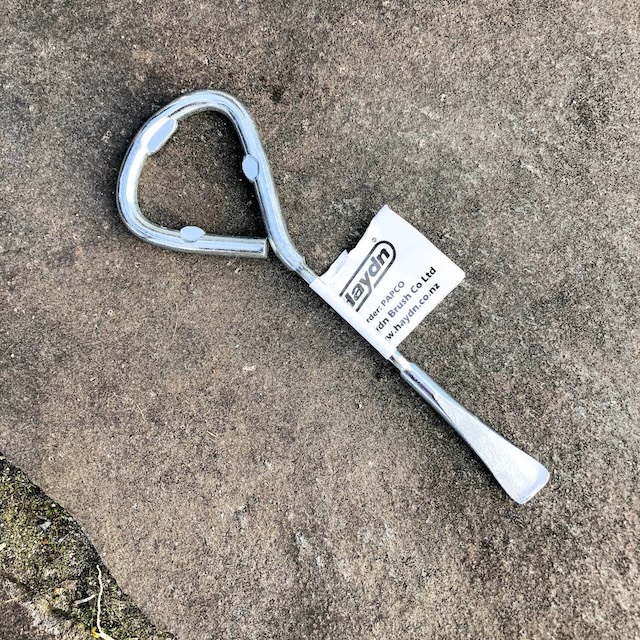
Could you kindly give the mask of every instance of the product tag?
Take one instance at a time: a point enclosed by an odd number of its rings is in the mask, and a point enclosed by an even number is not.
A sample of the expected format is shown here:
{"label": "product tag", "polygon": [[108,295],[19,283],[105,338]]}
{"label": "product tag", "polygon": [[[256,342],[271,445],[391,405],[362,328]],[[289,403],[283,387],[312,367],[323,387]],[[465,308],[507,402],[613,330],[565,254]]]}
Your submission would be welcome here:
{"label": "product tag", "polygon": [[366,322],[369,331],[378,333],[395,347],[464,279],[464,272],[458,267],[418,231],[388,207],[384,206],[372,220],[364,235],[353,250],[343,252],[327,271],[319,279]]}

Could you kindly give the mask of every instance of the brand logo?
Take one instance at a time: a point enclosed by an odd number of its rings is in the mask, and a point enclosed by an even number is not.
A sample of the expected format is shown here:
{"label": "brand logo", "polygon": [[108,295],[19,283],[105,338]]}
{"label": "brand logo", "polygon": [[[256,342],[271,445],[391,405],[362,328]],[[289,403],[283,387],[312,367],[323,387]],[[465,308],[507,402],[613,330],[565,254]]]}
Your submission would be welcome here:
{"label": "brand logo", "polygon": [[396,253],[394,246],[390,242],[382,241],[375,245],[353,275],[341,292],[341,297],[357,311],[360,309],[387,272],[395,259]]}

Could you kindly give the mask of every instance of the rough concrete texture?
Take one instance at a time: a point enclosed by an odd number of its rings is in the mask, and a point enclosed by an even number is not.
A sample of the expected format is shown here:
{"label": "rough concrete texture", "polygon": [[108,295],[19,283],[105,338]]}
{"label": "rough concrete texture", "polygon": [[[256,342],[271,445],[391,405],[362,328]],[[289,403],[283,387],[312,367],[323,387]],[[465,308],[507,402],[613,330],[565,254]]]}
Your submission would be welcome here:
{"label": "rough concrete texture", "polygon": [[[120,585],[155,622],[186,640],[212,638],[640,638],[638,555],[639,519],[638,303],[639,71],[638,10],[635,2],[323,2],[30,2],[7,0],[2,7],[2,265],[3,269],[1,450],[79,520]],[[261,131],[292,237],[315,270],[324,270],[343,248],[353,245],[379,207],[388,202],[467,272],[467,279],[406,342],[406,351],[457,398],[552,469],[551,483],[531,504],[520,508],[510,501],[464,445],[349,328],[279,264],[188,256],[155,249],[130,236],[117,217],[114,194],[117,171],[130,139],[146,118],[171,98],[198,87],[227,90],[248,105]],[[230,129],[216,117],[202,116],[187,122],[143,175],[141,199],[149,216],[176,225],[192,222],[220,232],[261,230],[252,193],[240,178],[238,145],[223,141]]]}

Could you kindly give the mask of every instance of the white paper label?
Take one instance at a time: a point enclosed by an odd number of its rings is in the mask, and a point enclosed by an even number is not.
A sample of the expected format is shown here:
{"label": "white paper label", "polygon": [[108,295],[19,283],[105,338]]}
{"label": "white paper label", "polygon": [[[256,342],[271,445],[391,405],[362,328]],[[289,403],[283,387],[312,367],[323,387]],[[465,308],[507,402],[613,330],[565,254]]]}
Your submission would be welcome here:
{"label": "white paper label", "polygon": [[418,231],[385,205],[374,217],[364,235],[352,251],[344,251],[320,279],[326,285],[354,310],[372,331],[376,331],[396,346],[464,279],[464,272],[458,267]]}

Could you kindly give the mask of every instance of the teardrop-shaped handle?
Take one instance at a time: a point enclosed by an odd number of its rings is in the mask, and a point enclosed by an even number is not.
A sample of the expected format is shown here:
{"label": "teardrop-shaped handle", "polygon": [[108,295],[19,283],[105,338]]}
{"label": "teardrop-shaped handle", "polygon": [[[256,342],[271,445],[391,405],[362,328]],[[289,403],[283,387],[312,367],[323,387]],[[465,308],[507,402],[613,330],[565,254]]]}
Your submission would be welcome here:
{"label": "teardrop-shaped handle", "polygon": [[180,121],[195,113],[208,110],[219,112],[230,120],[239,136],[245,153],[242,165],[245,176],[254,184],[269,240],[279,258],[291,269],[299,271],[305,261],[295,248],[289,237],[281,212],[277,195],[267,160],[254,123],[244,106],[230,95],[217,91],[197,91],[180,97],[162,109],[149,119],[135,137],[125,157],[118,180],[117,198],[120,214],[128,228],[140,238],[155,245],[178,251],[238,257],[266,258],[268,248],[267,239],[212,235],[197,227],[190,226],[179,230],[165,228],[150,221],[141,212],[138,202],[138,188],[140,176],[146,159],[160,150],[175,132]]}

